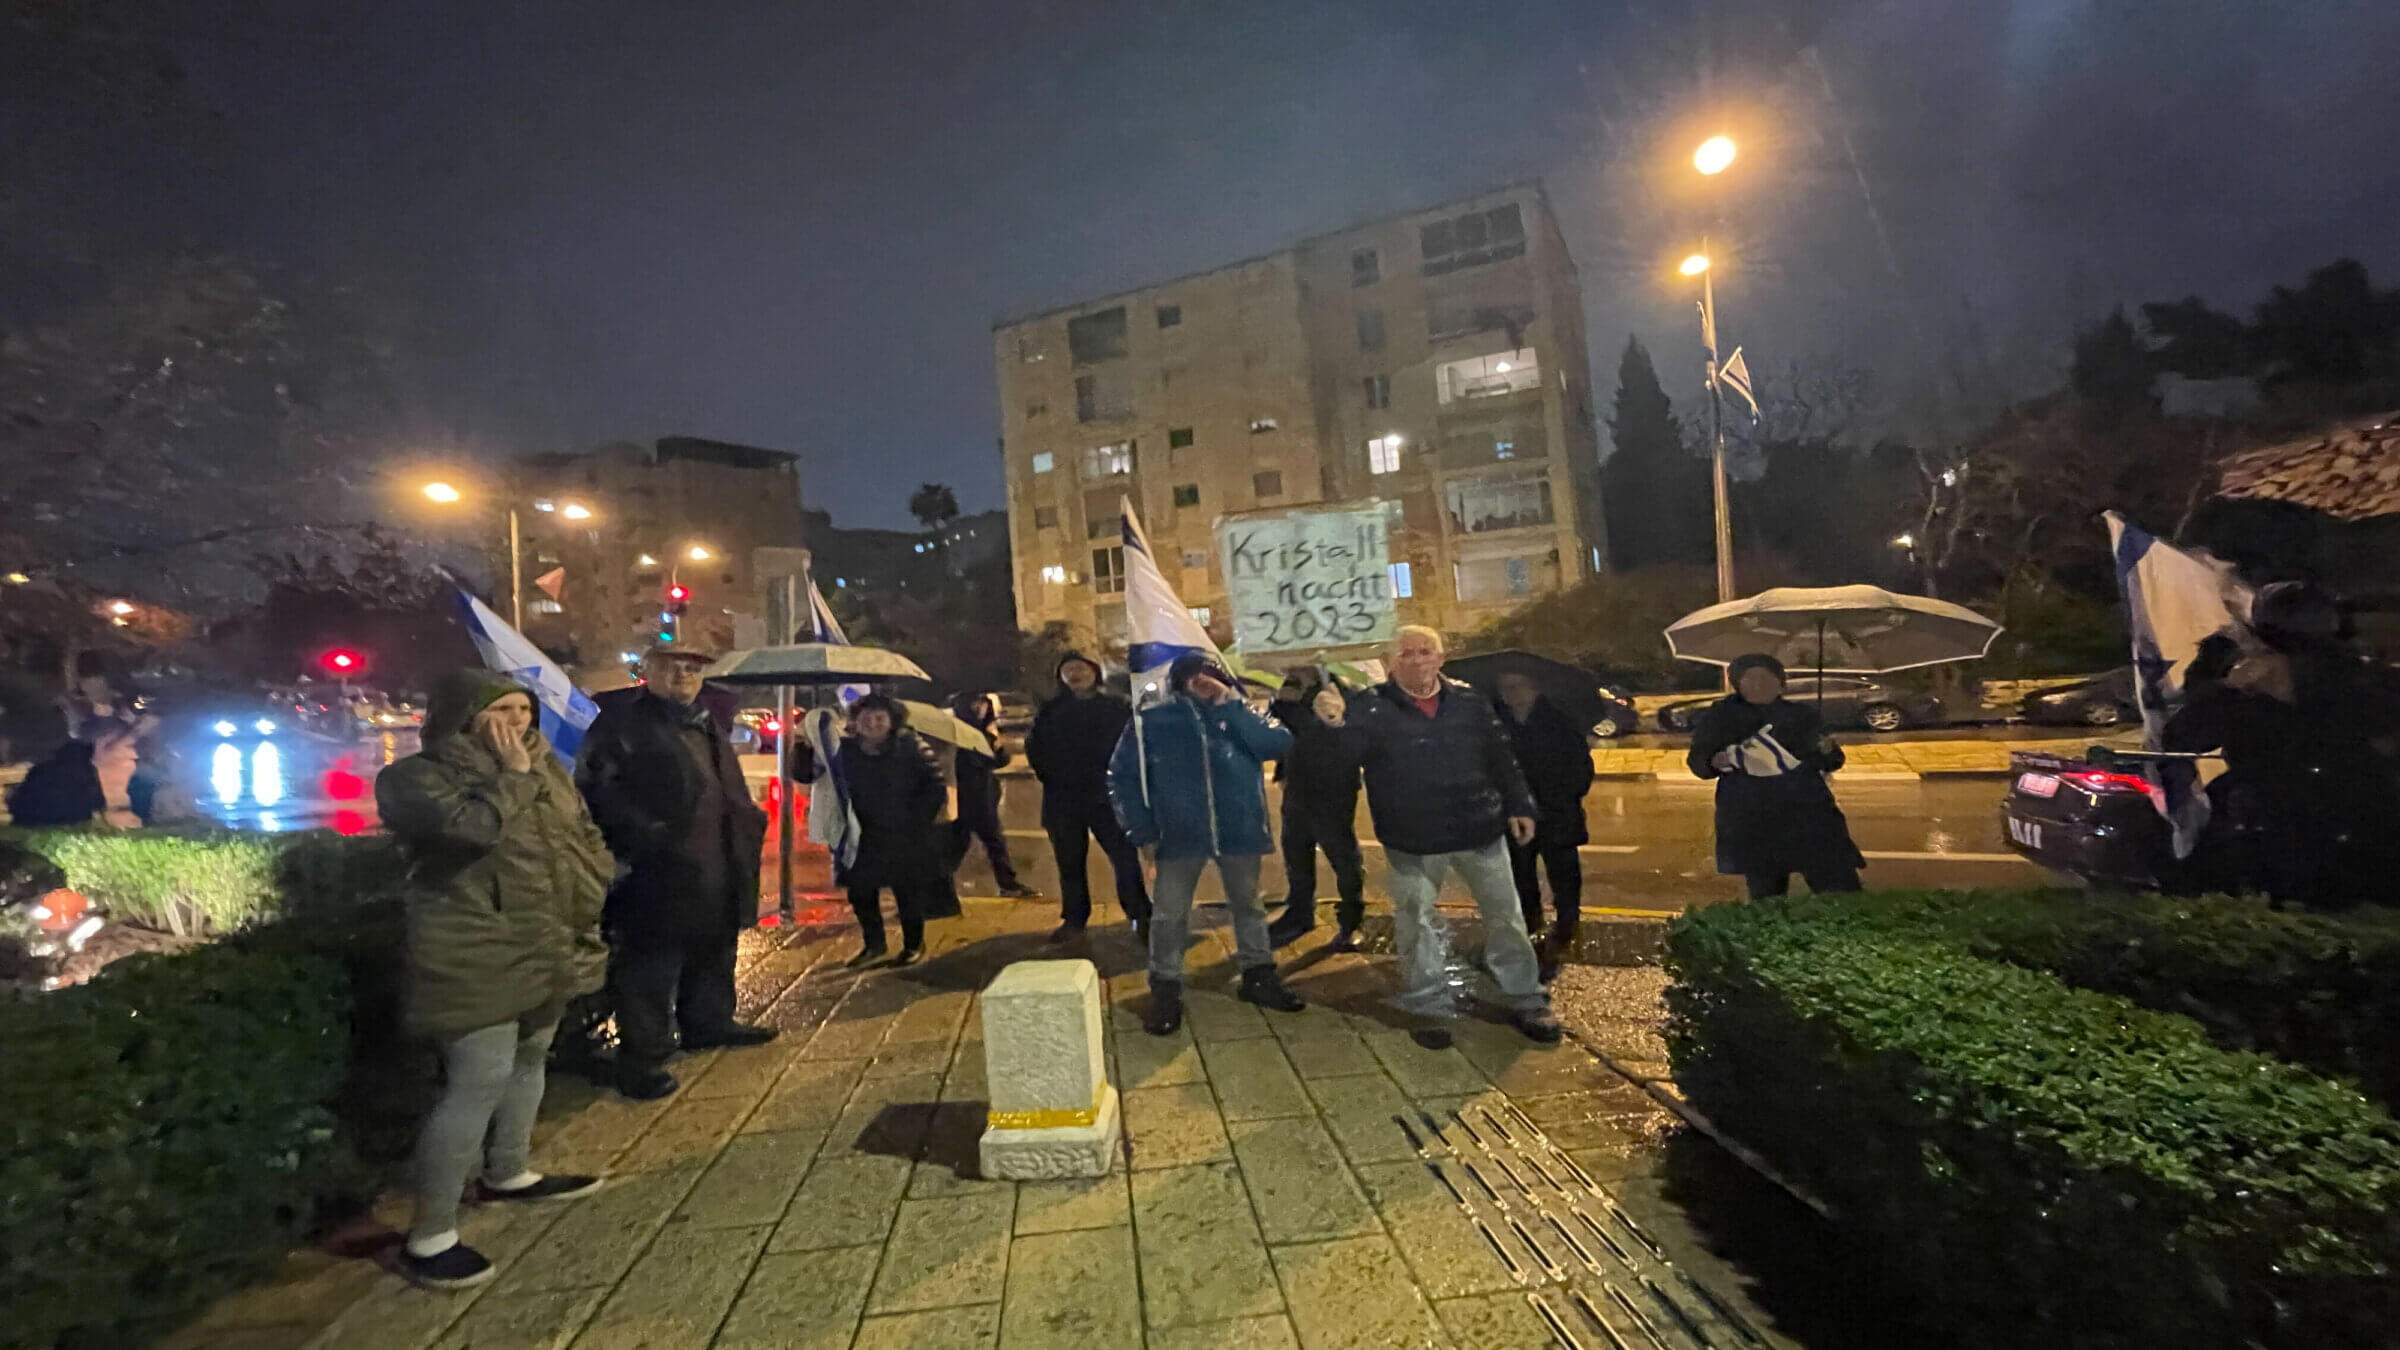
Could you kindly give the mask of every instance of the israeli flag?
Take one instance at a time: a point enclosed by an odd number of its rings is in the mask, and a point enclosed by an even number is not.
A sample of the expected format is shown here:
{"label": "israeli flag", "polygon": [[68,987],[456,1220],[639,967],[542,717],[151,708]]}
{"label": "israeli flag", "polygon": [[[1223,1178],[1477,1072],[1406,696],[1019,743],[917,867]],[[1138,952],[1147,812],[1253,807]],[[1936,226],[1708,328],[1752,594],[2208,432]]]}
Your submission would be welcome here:
{"label": "israeli flag", "polygon": [[[2203,641],[2220,632],[2239,632],[2248,607],[2248,589],[2232,576],[2230,567],[2206,554],[2190,552],[2168,545],[2113,511],[2106,514],[2131,643],[2135,692],[2144,723],[2146,749],[2159,750],[2168,719],[2185,704],[2187,672]],[[2180,760],[2151,764],[2148,774],[2160,790],[2153,798],[2172,827],[2176,856],[2188,858],[2207,822],[2210,810],[2195,765]]]}
{"label": "israeli flag", "polygon": [[801,719],[804,737],[815,751],[815,773],[810,786],[806,833],[811,842],[827,848],[841,872],[854,864],[862,829],[853,808],[848,787],[836,761],[844,728],[839,713],[821,707],[809,712]]}
{"label": "israeli flag", "polygon": [[469,634],[488,668],[519,682],[532,692],[536,700],[539,728],[560,760],[571,769],[585,733],[599,711],[595,701],[574,686],[563,671],[526,638],[463,588],[457,595]]}
{"label": "israeli flag", "polygon": [[807,577],[808,600],[810,609],[810,641],[821,644],[840,645],[851,645],[841,626],[815,582],[812,574]]}
{"label": "israeli flag", "polygon": [[1129,497],[1121,497],[1120,522],[1124,554],[1124,583],[1129,640],[1127,662],[1132,678],[1135,705],[1139,706],[1164,696],[1167,667],[1184,654],[1201,653],[1223,662],[1222,655],[1159,570],[1149,542],[1135,514]]}

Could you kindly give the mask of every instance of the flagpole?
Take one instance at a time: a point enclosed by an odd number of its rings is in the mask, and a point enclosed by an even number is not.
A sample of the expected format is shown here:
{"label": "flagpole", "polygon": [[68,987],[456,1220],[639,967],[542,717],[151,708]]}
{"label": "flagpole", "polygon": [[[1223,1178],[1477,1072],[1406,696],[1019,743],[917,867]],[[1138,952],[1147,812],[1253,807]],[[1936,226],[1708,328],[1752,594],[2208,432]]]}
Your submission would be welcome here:
{"label": "flagpole", "polygon": [[[1702,271],[1703,287],[1702,307],[1703,334],[1708,350],[1707,379],[1710,402],[1712,457],[1714,549],[1719,604],[1736,599],[1732,554],[1725,447],[1722,426],[1722,404],[1713,298],[1713,266]],[[1708,256],[1708,241],[1703,237],[1702,257]]]}
{"label": "flagpole", "polygon": [[511,584],[511,623],[519,632],[523,632],[521,561],[522,554],[519,515],[513,504],[508,509],[510,578]]}

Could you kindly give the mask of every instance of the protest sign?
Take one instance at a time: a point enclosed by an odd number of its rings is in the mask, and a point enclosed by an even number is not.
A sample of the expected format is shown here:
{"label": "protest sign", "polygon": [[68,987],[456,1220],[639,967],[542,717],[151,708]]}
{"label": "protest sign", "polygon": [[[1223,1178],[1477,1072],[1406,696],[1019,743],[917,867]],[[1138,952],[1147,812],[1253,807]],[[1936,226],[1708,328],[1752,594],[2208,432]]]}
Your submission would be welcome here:
{"label": "protest sign", "polygon": [[1372,506],[1229,518],[1218,522],[1217,536],[1238,648],[1251,655],[1389,643],[1398,624],[1389,555],[1390,507],[1378,502]]}

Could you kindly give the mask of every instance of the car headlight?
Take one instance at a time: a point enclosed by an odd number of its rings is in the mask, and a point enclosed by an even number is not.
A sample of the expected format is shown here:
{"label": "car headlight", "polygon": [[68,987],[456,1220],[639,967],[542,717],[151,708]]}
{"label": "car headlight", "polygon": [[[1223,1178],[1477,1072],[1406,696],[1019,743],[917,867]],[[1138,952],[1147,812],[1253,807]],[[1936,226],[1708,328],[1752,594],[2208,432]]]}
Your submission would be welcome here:
{"label": "car headlight", "polygon": [[262,736],[274,734],[277,729],[277,724],[273,719],[261,718],[256,721],[254,725],[256,732]]}
{"label": "car headlight", "polygon": [[221,737],[233,737],[239,729],[233,722],[226,720],[220,720],[214,724],[214,731]]}

